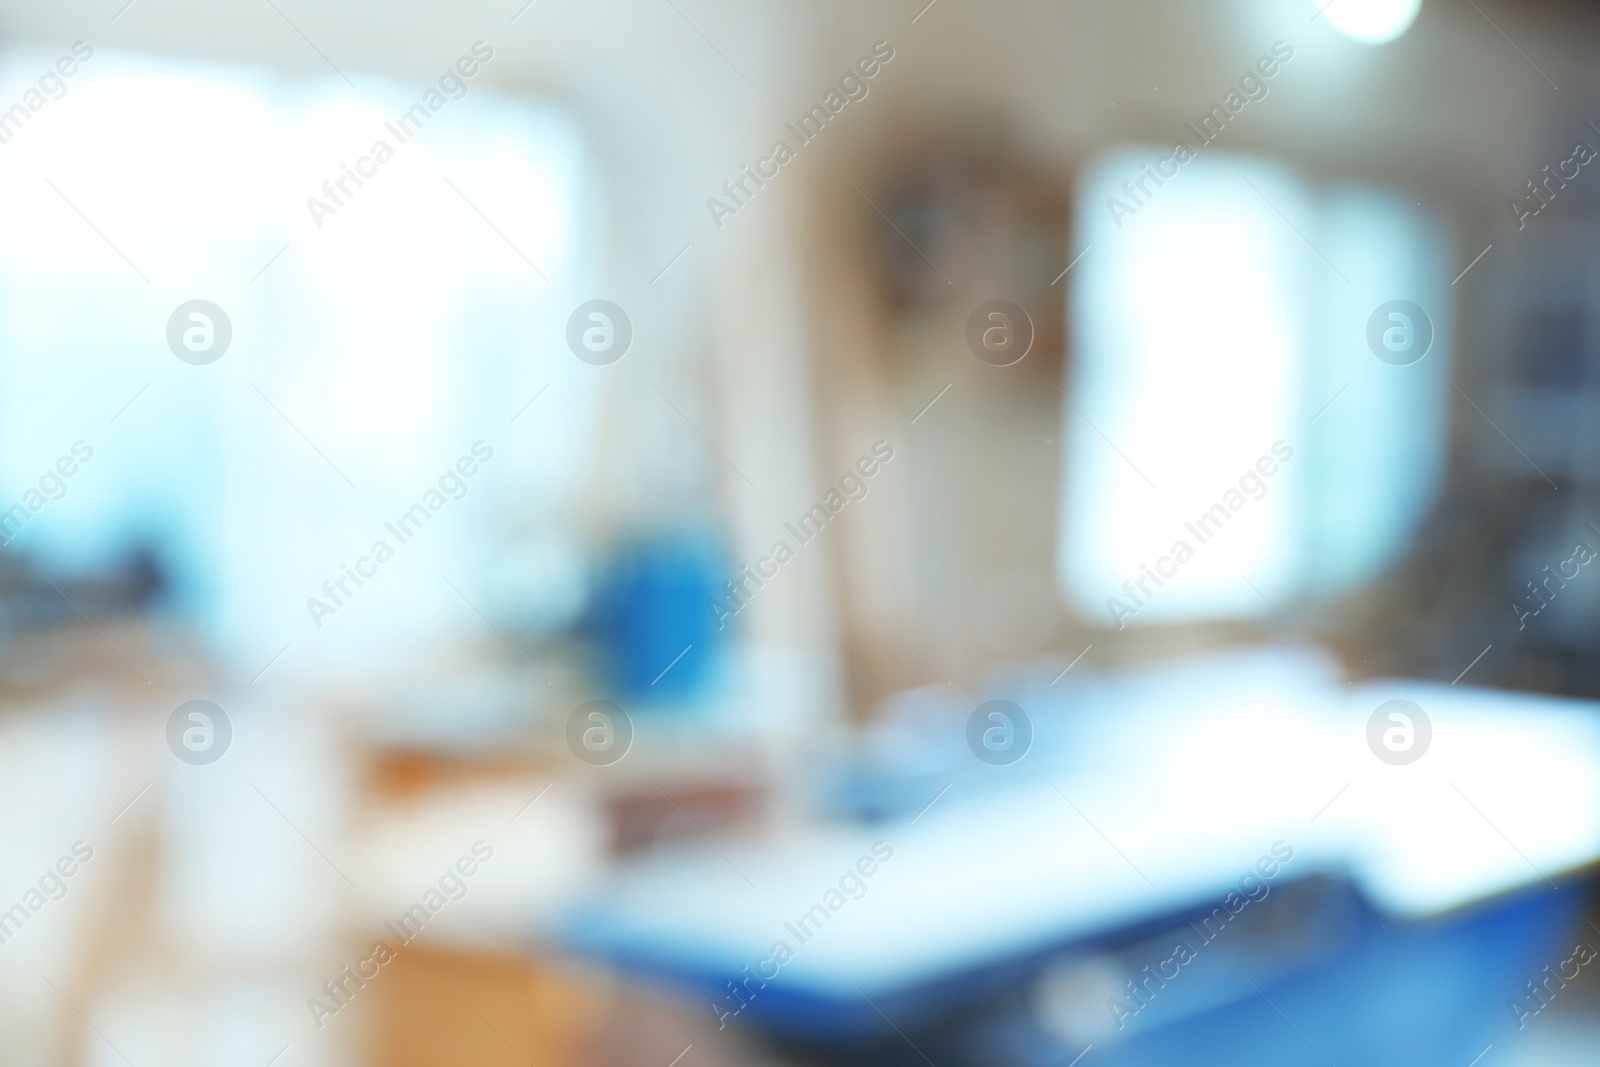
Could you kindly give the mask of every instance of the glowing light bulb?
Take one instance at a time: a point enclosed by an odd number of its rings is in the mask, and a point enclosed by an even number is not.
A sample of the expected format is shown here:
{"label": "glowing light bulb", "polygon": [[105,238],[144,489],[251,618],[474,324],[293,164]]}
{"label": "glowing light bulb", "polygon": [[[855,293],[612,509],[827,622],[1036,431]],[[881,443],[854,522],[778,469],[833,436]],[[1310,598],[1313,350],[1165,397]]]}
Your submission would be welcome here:
{"label": "glowing light bulb", "polygon": [[1347,36],[1367,44],[1382,44],[1397,38],[1411,26],[1419,11],[1421,0],[1314,0],[1330,23]]}

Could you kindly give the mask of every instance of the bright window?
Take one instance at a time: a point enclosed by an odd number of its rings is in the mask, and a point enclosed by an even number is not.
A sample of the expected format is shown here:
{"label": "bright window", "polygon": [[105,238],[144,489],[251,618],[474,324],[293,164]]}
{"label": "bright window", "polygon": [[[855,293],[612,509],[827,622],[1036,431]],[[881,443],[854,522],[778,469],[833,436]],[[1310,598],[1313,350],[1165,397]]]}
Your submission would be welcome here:
{"label": "bright window", "polygon": [[[1178,164],[1159,151],[1126,148],[1104,156],[1086,171],[1079,195],[1077,234],[1089,248],[1072,274],[1074,363],[1066,407],[1059,573],[1067,597],[1088,619],[1113,626],[1273,614],[1272,605],[1338,592],[1370,579],[1394,558],[1422,518],[1442,475],[1449,371],[1450,249],[1446,235],[1411,199],[1368,187],[1317,187],[1278,163],[1216,153]],[[1367,343],[1369,322],[1377,312],[1385,327],[1422,336],[1428,326],[1379,314],[1380,306],[1399,299],[1424,308],[1433,334],[1425,356],[1404,366],[1377,356]]]}
{"label": "bright window", "polygon": [[[354,667],[449,632],[472,613],[446,579],[492,615],[499,597],[533,591],[532,603],[554,604],[574,571],[572,537],[557,520],[584,481],[598,393],[593,369],[557,356],[567,313],[590,293],[583,151],[576,125],[557,111],[459,78],[402,142],[392,124],[438,85],[279,79],[263,73],[97,52],[0,147],[0,489],[7,507],[80,438],[95,450],[62,499],[43,508],[10,544],[67,571],[100,565],[143,538],[173,567],[185,605],[241,666],[258,665],[293,640],[298,664]],[[211,300],[231,321],[232,344],[217,362],[191,366],[168,349],[168,320],[181,303]],[[481,439],[494,455],[403,547],[384,526],[420,500]],[[383,538],[396,552],[318,628],[306,603]],[[56,52],[10,52],[0,66],[0,101],[20,100],[56,58]],[[310,210],[309,197],[327,204],[347,166],[368,173],[359,187],[347,178],[333,214]],[[547,387],[540,400],[513,423],[518,407]]]}

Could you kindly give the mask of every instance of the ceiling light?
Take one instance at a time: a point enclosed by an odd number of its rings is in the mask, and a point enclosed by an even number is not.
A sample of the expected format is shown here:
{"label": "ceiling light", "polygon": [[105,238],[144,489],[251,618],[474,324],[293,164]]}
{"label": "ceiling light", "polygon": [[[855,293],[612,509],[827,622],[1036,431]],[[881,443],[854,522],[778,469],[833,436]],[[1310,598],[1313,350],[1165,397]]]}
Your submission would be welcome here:
{"label": "ceiling light", "polygon": [[1314,0],[1330,23],[1347,36],[1367,44],[1383,44],[1400,36],[1411,26],[1419,11],[1421,0]]}

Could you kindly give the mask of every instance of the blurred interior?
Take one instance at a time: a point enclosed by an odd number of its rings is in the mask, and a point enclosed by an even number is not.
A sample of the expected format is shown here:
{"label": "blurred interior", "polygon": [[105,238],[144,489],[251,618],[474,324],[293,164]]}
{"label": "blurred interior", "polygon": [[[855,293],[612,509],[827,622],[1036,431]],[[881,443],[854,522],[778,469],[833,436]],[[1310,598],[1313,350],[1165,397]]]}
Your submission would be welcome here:
{"label": "blurred interior", "polygon": [[[1594,898],[1600,803],[1600,419],[1600,12],[1577,0],[993,0],[261,2],[0,2],[0,579],[0,1064],[146,1067],[908,1065],[1378,1064],[1545,1067],[1591,1062],[1600,1037]],[[214,362],[185,357],[176,311],[203,299],[227,314]],[[1391,759],[1377,710],[1403,699],[1427,714],[1412,761]]]}

